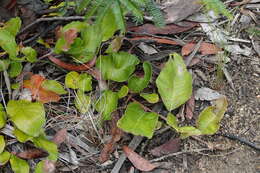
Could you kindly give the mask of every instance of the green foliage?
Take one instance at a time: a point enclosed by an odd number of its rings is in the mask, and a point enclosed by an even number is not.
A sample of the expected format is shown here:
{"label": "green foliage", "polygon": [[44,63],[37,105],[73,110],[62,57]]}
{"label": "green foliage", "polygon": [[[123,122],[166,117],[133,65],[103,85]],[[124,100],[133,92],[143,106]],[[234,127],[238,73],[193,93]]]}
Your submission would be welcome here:
{"label": "green foliage", "polygon": [[65,78],[65,83],[66,87],[74,89],[78,89],[85,92],[86,91],[91,91],[92,89],[92,77],[86,73],[84,73],[80,74],[74,71],[72,71],[68,73]]}
{"label": "green foliage", "polygon": [[0,135],[0,154],[4,151],[5,145],[5,143],[4,136]]}
{"label": "green foliage", "polygon": [[116,53],[112,53],[106,56],[100,56],[98,60],[97,59],[96,67],[101,71],[103,79],[108,80],[112,80],[118,82],[122,82],[126,81],[129,77],[134,71],[135,69],[135,65],[139,64],[139,61],[137,57],[126,52],[120,52]]}
{"label": "green foliage", "polygon": [[207,10],[212,10],[214,11],[216,15],[221,14],[222,14],[231,20],[233,17],[233,15],[228,11],[223,3],[224,2],[222,2],[219,0],[201,0],[201,1],[205,6]]}
{"label": "green foliage", "polygon": [[15,173],[29,173],[29,166],[27,162],[26,161],[19,158],[14,155],[11,155],[10,159],[10,163],[11,167],[14,172]]}
{"label": "green foliage", "polygon": [[62,94],[66,94],[67,92],[60,83],[55,80],[44,80],[44,81],[41,86],[45,89],[56,93],[60,95]]}
{"label": "green foliage", "polygon": [[43,104],[39,102],[35,102],[33,103],[29,101],[21,100],[15,101],[17,100],[11,100],[8,102],[7,109],[7,113],[11,120],[17,127],[19,129],[25,133],[31,136],[36,137],[39,135],[42,128],[45,123],[45,113],[44,109]]}
{"label": "green foliage", "polygon": [[[170,58],[163,69],[161,71],[157,79],[156,80],[156,84],[158,88],[158,91],[162,99],[162,100],[168,111],[175,109],[185,103],[190,97],[192,93],[192,79],[191,75],[187,70],[183,60],[181,56],[176,53],[172,54],[174,55],[170,55]],[[174,59],[171,58],[174,57]]]}
{"label": "green foliage", "polygon": [[144,98],[144,99],[150,103],[152,103],[153,104],[158,102],[159,101],[159,97],[158,94],[154,93],[150,94],[146,93],[140,93],[140,96]]}
{"label": "green foliage", "polygon": [[21,73],[22,69],[22,62],[26,61],[31,62],[35,62],[36,60],[37,53],[36,52],[33,48],[29,47],[19,47],[17,44],[15,39],[16,35],[20,29],[21,25],[21,21],[20,18],[16,17],[11,19],[7,22],[5,24],[3,27],[0,27],[0,47],[8,54],[8,58],[0,60],[0,71],[6,70],[9,68],[8,72],[10,77],[15,77],[19,75]]}
{"label": "green foliage", "polygon": [[5,151],[1,153],[0,154],[0,166],[2,166],[6,164],[9,160],[11,156],[11,154],[9,152]]}
{"label": "green foliage", "polygon": [[4,127],[6,123],[6,113],[5,113],[3,105],[0,103],[0,129]]}
{"label": "green foliage", "polygon": [[76,107],[79,111],[80,113],[84,114],[89,110],[91,102],[91,100],[90,96],[86,95],[82,90],[78,90],[76,96],[76,97],[74,101],[74,103]]}
{"label": "green foliage", "polygon": [[140,92],[145,88],[147,87],[151,79],[152,75],[152,67],[150,63],[148,62],[144,62],[143,65],[144,73],[145,73],[143,78],[140,78],[135,75],[133,75],[129,78],[128,82],[128,86],[131,91],[136,93]]}
{"label": "green foliage", "polygon": [[118,93],[110,91],[111,90],[108,90],[104,91],[101,97],[97,102],[95,106],[95,108],[98,112],[102,114],[102,120],[111,120],[111,113],[117,109],[118,101]]}
{"label": "green foliage", "polygon": [[227,109],[227,101],[225,97],[223,97],[215,101],[215,105],[214,106],[210,106],[206,108],[200,113],[199,118],[198,118],[196,123],[196,127],[190,126],[181,126],[183,127],[178,126],[178,121],[176,117],[170,113],[168,114],[167,119],[167,124],[174,128],[177,132],[181,133],[181,137],[184,138],[194,135],[211,135],[216,133],[219,128],[220,124],[219,124],[224,115],[224,114]]}
{"label": "green foliage", "polygon": [[131,133],[135,135],[139,135],[149,137],[147,138],[152,138],[152,137],[158,121],[158,116],[156,113],[150,112],[145,112],[142,108],[138,103],[130,103],[127,107],[127,108],[124,114],[121,119],[117,122],[118,127],[127,132]]}
{"label": "green foliage", "polygon": [[119,90],[117,94],[119,98],[123,98],[124,97],[128,94],[129,90],[129,88],[125,85],[123,86],[122,86],[120,90]]}

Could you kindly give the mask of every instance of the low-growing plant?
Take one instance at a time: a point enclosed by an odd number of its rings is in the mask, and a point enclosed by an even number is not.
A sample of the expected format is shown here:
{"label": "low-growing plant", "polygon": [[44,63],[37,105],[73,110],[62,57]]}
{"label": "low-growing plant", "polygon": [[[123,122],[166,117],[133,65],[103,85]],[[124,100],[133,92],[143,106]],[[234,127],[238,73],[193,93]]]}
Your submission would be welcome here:
{"label": "low-growing plant", "polygon": [[[177,118],[171,112],[177,109],[188,101],[192,94],[192,75],[188,72],[182,57],[176,53],[171,54],[169,59],[156,78],[155,83],[158,91],[148,92],[153,74],[151,63],[147,61],[141,63],[136,56],[126,52],[120,51],[120,37],[113,37],[116,31],[120,30],[124,35],[125,31],[125,16],[128,11],[140,20],[143,18],[143,8],[147,7],[156,18],[161,18],[160,13],[152,0],[114,0],[108,1],[98,0],[94,1],[82,0],[75,4],[78,12],[86,14],[86,19],[95,16],[96,20],[92,24],[85,22],[74,21],[66,25],[60,29],[57,35],[58,39],[53,49],[55,54],[66,54],[73,58],[75,62],[85,63],[90,61],[97,57],[95,69],[100,71],[101,78],[114,84],[118,84],[118,88],[109,86],[105,90],[101,90],[100,97],[96,98],[89,93],[93,90],[92,76],[86,73],[80,73],[73,71],[67,73],[64,81],[66,88],[76,90],[76,95],[74,104],[80,113],[85,114],[92,108],[99,112],[102,122],[106,120],[112,120],[113,112],[117,111],[120,99],[123,100],[129,93],[139,95],[146,103],[149,107],[158,102],[160,98],[168,112],[167,118],[155,112],[144,109],[144,105],[137,101],[129,102],[124,113],[116,125],[126,132],[147,137],[152,138],[155,130],[159,122],[163,120],[164,124],[170,126],[175,130],[180,133],[182,138],[184,138],[194,135],[211,135],[217,132],[221,120],[227,108],[227,101],[225,97],[220,98],[215,101],[213,105],[206,108],[200,113],[195,126],[179,126]],[[30,75],[28,80],[24,80],[21,88],[29,89],[31,93],[31,100],[8,100],[6,105],[0,104],[0,129],[9,124],[13,124],[13,134],[18,141],[22,143],[28,142],[33,143],[35,147],[41,148],[48,152],[48,157],[37,164],[35,172],[39,173],[44,172],[44,164],[47,162],[55,163],[58,158],[58,152],[57,145],[46,137],[44,130],[44,126],[46,121],[44,103],[57,102],[60,100],[60,95],[67,93],[61,84],[54,80],[49,80],[39,75]],[[7,71],[10,77],[18,76],[21,72],[23,62],[30,62],[35,63],[37,54],[33,48],[16,44],[15,37],[21,26],[21,20],[18,18],[13,18],[0,28],[0,47],[5,51],[0,54],[6,57],[0,60],[0,71]],[[5,136],[0,135],[0,166],[10,163],[12,170],[17,173],[25,173],[29,172],[29,166],[27,162],[19,157],[12,151],[6,149]],[[228,11],[220,5],[221,1],[214,0],[216,7],[213,2],[203,1],[209,10],[213,8],[215,12],[222,13],[230,18]],[[112,39],[110,45],[103,55],[98,53],[102,42]],[[134,73],[138,65],[142,65],[144,74],[142,78]]]}

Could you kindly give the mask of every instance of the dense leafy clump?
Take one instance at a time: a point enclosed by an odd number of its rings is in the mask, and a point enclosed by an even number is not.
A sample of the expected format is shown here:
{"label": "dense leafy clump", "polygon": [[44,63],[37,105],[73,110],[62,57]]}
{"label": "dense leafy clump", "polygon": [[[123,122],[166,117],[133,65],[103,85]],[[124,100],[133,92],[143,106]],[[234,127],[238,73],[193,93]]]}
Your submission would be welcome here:
{"label": "dense leafy clump", "polygon": [[232,14],[228,11],[223,3],[224,2],[222,2],[219,0],[202,0],[202,2],[205,6],[207,10],[212,10],[216,13],[215,14],[219,15],[217,14],[222,14],[230,19],[234,18],[233,17]]}

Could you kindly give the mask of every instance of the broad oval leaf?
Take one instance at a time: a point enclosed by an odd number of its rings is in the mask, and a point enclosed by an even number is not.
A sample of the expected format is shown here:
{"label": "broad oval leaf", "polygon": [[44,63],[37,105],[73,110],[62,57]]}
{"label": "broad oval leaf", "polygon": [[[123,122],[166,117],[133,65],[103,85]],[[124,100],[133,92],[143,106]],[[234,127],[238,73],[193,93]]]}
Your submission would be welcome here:
{"label": "broad oval leaf", "polygon": [[26,161],[19,158],[14,155],[11,155],[10,161],[11,167],[14,173],[29,173],[29,166],[27,162]]}
{"label": "broad oval leaf", "polygon": [[97,102],[95,106],[95,108],[98,112],[102,114],[102,120],[111,120],[111,113],[116,110],[118,103],[118,94],[115,92],[109,91],[111,90],[105,90],[101,97]]}
{"label": "broad oval leaf", "polygon": [[101,71],[103,79],[107,80],[111,80],[115,81],[120,82],[126,81],[129,77],[134,71],[135,69],[135,65],[139,64],[139,61],[137,57],[126,52],[120,52],[118,53],[113,53],[107,56],[101,56],[97,61],[96,67]]}
{"label": "broad oval leaf", "polygon": [[158,90],[163,102],[166,107],[168,111],[170,111],[178,107],[183,104],[191,97],[192,91],[192,77],[190,73],[187,70],[183,60],[181,56],[174,52],[173,57],[174,55],[174,60],[172,59],[172,55],[160,73],[156,81],[156,84],[158,88]]}
{"label": "broad oval leaf", "polygon": [[0,129],[4,127],[6,123],[6,111],[5,113],[4,108],[2,104],[0,102]]}
{"label": "broad oval leaf", "polygon": [[228,103],[226,97],[224,97],[217,99],[215,102],[216,105],[214,106],[210,106],[206,108],[201,112],[197,121],[197,126],[200,131],[204,134],[206,134],[210,135],[215,134],[218,130],[220,126],[220,122],[223,117],[225,112],[226,112]]}
{"label": "broad oval leaf", "polygon": [[8,102],[7,109],[7,113],[10,118],[12,121],[17,127],[19,129],[23,132],[30,136],[37,137],[39,134],[45,123],[45,111],[42,103],[38,102],[33,103],[29,101],[23,100],[12,100]]}
{"label": "broad oval leaf", "polygon": [[130,103],[127,107],[127,108],[124,114],[118,122],[118,124],[117,122],[118,127],[127,132],[131,133],[135,135],[139,135],[149,137],[147,138],[152,138],[152,137],[158,121],[158,116],[156,113],[150,112],[145,112],[142,108],[138,103]]}
{"label": "broad oval leaf", "polygon": [[2,166],[6,164],[9,160],[11,155],[9,152],[5,151],[1,153],[0,154],[0,166]]}
{"label": "broad oval leaf", "polygon": [[74,71],[72,71],[67,74],[66,75],[65,80],[65,84],[67,88],[76,89],[78,88],[78,82],[80,78],[79,75],[79,73]]}
{"label": "broad oval leaf", "polygon": [[5,146],[5,142],[4,137],[3,135],[0,135],[0,155],[4,150]]}
{"label": "broad oval leaf", "polygon": [[58,94],[66,94],[67,92],[60,83],[55,80],[44,80],[41,86],[46,90],[48,90],[54,92]]}
{"label": "broad oval leaf", "polygon": [[79,75],[78,88],[79,89],[85,92],[87,91],[91,91],[92,89],[92,77],[86,73],[83,73]]}
{"label": "broad oval leaf", "polygon": [[111,9],[108,9],[106,13],[106,14],[102,20],[101,24],[102,30],[102,34],[103,36],[102,41],[105,41],[111,38],[114,34],[116,30],[118,30],[117,24],[116,23],[114,14],[113,14]]}
{"label": "broad oval leaf", "polygon": [[150,103],[157,103],[159,101],[159,97],[158,94],[154,93],[149,94],[147,93],[140,93],[140,96],[144,98],[144,99]]}
{"label": "broad oval leaf", "polygon": [[145,88],[147,87],[151,79],[152,75],[152,67],[150,63],[148,62],[144,62],[143,65],[144,73],[145,73],[143,78],[140,78],[135,75],[131,76],[128,81],[128,86],[130,90],[136,93],[140,92]]}
{"label": "broad oval leaf", "polygon": [[83,91],[79,90],[78,89],[77,93],[74,103],[76,107],[79,111],[80,113],[85,114],[89,109],[91,104],[91,100],[90,96],[86,95]]}
{"label": "broad oval leaf", "polygon": [[8,31],[4,29],[0,29],[0,47],[4,50],[9,54],[10,59],[15,59],[18,54],[18,52],[17,45],[15,40],[15,36],[14,36]]}
{"label": "broad oval leaf", "polygon": [[57,161],[58,157],[58,150],[57,145],[53,142],[49,140],[48,140],[42,135],[41,135],[38,137],[33,139],[33,144],[34,142],[35,146],[43,149],[49,153],[48,159],[53,161]]}

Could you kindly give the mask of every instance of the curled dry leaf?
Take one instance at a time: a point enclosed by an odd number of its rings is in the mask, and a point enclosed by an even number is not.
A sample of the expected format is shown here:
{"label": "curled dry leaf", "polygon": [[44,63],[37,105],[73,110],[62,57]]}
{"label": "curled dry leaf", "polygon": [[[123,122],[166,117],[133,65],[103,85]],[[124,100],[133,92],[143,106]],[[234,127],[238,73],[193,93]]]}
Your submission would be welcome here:
{"label": "curled dry leaf", "polygon": [[150,163],[150,162],[139,155],[130,148],[127,146],[123,146],[123,150],[125,154],[127,157],[135,167],[136,168],[142,171],[151,171],[157,167],[158,166],[154,166],[156,165]]}
{"label": "curled dry leaf", "polygon": [[[200,46],[199,51],[202,55],[207,55],[214,54],[218,53],[221,49],[218,47],[216,45],[204,42],[202,42]],[[192,52],[196,45],[196,43],[189,43],[183,46],[181,51],[182,55],[182,56],[186,56],[190,54]]]}
{"label": "curled dry leaf", "polygon": [[181,142],[180,138],[174,138],[172,139],[171,139],[165,143],[151,150],[151,154],[155,156],[160,157],[160,156],[176,152],[180,150],[180,142]]}
{"label": "curled dry leaf", "polygon": [[129,26],[128,31],[140,33],[153,34],[165,34],[163,35],[171,34],[175,34],[184,32],[193,28],[199,25],[197,22],[192,22],[186,21],[182,23],[182,26],[174,24],[170,24],[165,26],[166,27],[159,28],[154,25],[150,24],[146,24],[139,26],[130,27]]}
{"label": "curled dry leaf", "polygon": [[47,157],[48,155],[49,154],[45,151],[41,149],[35,148],[37,149],[31,149],[21,152],[15,155],[18,157],[24,159],[34,159],[38,158]]}
{"label": "curled dry leaf", "polygon": [[65,141],[67,137],[68,133],[67,135],[67,130],[66,129],[62,129],[58,131],[55,135],[52,141],[59,146],[59,145]]}

